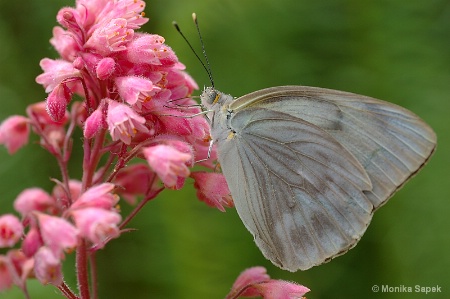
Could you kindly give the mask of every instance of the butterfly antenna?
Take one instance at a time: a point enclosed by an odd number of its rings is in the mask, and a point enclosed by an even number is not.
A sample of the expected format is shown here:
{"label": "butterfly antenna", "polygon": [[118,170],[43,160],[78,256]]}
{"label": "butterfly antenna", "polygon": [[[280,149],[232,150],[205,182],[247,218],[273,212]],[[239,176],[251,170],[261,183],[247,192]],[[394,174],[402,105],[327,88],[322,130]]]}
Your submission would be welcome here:
{"label": "butterfly antenna", "polygon": [[208,71],[212,87],[214,88],[214,85],[212,73],[211,66],[209,62],[207,54],[206,55],[205,45],[203,41],[199,26],[197,17],[195,13],[193,13],[192,16],[193,19],[197,30],[201,45],[202,49],[202,52],[206,62],[207,68],[208,66]]}
{"label": "butterfly antenna", "polygon": [[[173,25],[178,32],[182,37],[188,45],[190,48],[207,73],[211,83],[214,88],[213,76],[212,78],[212,76],[208,60],[206,59],[208,66],[208,68],[205,64],[195,50],[191,44],[182,32],[178,24],[174,21],[173,20]],[[202,42],[203,55],[204,54],[205,56],[206,58],[204,47]],[[198,29],[198,24],[197,26],[197,31]],[[196,24],[198,23],[195,20]]]}

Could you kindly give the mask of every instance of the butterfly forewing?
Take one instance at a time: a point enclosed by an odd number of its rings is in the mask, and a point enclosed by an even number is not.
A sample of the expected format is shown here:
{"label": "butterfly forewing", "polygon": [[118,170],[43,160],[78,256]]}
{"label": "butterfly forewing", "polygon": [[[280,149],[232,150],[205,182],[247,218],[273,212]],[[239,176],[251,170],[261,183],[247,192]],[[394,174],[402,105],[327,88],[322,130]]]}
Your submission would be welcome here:
{"label": "butterfly forewing", "polygon": [[231,106],[236,112],[253,107],[262,107],[266,109],[283,112],[311,123],[327,131],[343,146],[354,155],[365,169],[374,188],[366,193],[376,208],[383,204],[408,178],[419,170],[433,153],[436,143],[436,136],[432,129],[415,114],[399,106],[372,98],[351,93],[320,88],[301,86],[284,86],[261,90],[237,99]]}

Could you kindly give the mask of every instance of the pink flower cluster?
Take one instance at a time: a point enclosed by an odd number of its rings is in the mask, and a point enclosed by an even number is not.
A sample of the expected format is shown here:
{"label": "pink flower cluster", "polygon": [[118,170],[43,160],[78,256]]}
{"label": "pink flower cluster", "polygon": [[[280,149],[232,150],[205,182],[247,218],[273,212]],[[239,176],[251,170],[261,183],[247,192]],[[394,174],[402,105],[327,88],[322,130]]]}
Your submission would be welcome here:
{"label": "pink flower cluster", "polygon": [[[120,235],[126,225],[148,201],[154,198],[165,188],[181,189],[188,177],[193,178],[199,200],[222,211],[234,205],[223,174],[203,171],[190,172],[196,161],[207,168],[214,168],[215,153],[214,148],[208,160],[210,127],[197,104],[190,96],[197,85],[184,70],[184,66],[160,35],[136,32],[148,19],[144,17],[145,2],[138,0],[77,0],[75,8],[67,7],[60,10],[57,15],[58,26],[53,29],[53,36],[50,41],[61,57],[57,59],[43,58],[40,63],[44,72],[35,78],[48,94],[47,100],[27,106],[26,116],[11,116],[0,124],[0,141],[12,155],[27,143],[31,131],[39,136],[41,146],[56,158],[61,174],[61,179],[51,179],[56,184],[50,193],[38,188],[28,188],[21,192],[14,201],[14,208],[22,218],[9,214],[0,216],[0,248],[9,248],[8,252],[0,257],[0,292],[14,285],[21,288],[27,298],[26,279],[36,277],[41,283],[55,285],[66,298],[90,298],[89,292],[94,288],[89,286],[88,257]],[[308,290],[304,287],[272,280],[258,268],[241,274],[228,298],[240,296],[262,295],[266,298],[290,298]],[[77,128],[83,132],[83,175],[79,181],[69,177],[68,162],[71,158],[74,142],[72,135]],[[62,266],[65,256],[76,250],[76,271],[79,295],[75,294],[63,281]],[[120,196],[136,207],[128,216],[122,217],[118,207]]]}
{"label": "pink flower cluster", "polygon": [[[61,263],[64,259],[65,253],[74,250],[79,243],[81,237],[87,240],[96,248],[102,248],[107,241],[118,236],[120,232],[118,227],[121,217],[114,207],[118,201],[118,197],[112,193],[114,185],[110,183],[105,183],[92,187],[81,193],[82,184],[78,181],[69,181],[70,194],[66,194],[61,185],[56,185],[51,195],[39,188],[32,188],[26,189],[19,194],[14,203],[14,208],[22,217],[22,222],[15,216],[8,214],[0,217],[0,247],[12,247],[23,237],[21,248],[10,250],[6,256],[0,256],[0,269],[4,271],[0,279],[0,290],[9,287],[13,284],[24,287],[26,277],[35,276],[44,284],[50,283],[59,286],[62,282]],[[24,233],[24,225],[28,227],[28,231]]]}
{"label": "pink flower cluster", "polygon": [[[194,80],[184,71],[185,67],[160,35],[136,32],[148,19],[144,17],[145,2],[138,0],[76,0],[76,8],[66,7],[57,12],[57,20],[60,25],[55,27],[50,42],[61,57],[57,59],[43,58],[40,63],[44,72],[35,78],[48,94],[47,100],[28,106],[25,116],[12,116],[4,120],[0,126],[0,141],[12,155],[27,143],[31,131],[40,136],[40,145],[55,157],[60,167],[62,179],[57,181],[51,195],[39,188],[29,188],[20,193],[14,203],[15,210],[21,215],[21,219],[9,214],[0,217],[0,247],[13,248],[5,255],[0,255],[0,291],[15,284],[25,290],[25,280],[29,277],[36,277],[44,284],[50,283],[60,287],[63,283],[61,264],[66,254],[87,244],[84,250],[91,253],[102,248],[110,239],[118,237],[128,218],[124,222],[116,206],[120,196],[133,205],[141,195],[143,203],[155,197],[164,188],[181,189],[189,175],[193,178],[201,200],[222,210],[233,205],[225,180],[220,174],[190,171],[196,161],[206,159],[209,147],[209,124],[203,115],[194,116],[202,111],[190,96],[193,90],[198,88]],[[84,136],[83,176],[80,181],[71,179],[67,168],[72,152],[72,135],[76,128],[80,128]],[[212,150],[211,160],[200,163],[211,169],[215,154]],[[147,163],[128,163],[134,158]],[[13,249],[21,239],[20,249]],[[102,166],[99,161],[107,161]]]}

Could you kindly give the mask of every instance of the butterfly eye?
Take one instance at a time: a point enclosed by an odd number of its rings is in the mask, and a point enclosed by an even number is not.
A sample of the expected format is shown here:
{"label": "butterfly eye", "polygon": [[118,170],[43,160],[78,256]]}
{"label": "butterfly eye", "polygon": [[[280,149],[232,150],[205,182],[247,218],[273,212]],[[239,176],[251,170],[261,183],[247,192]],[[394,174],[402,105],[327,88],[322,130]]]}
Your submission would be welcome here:
{"label": "butterfly eye", "polygon": [[219,100],[222,94],[213,88],[209,87],[202,92],[201,99],[204,106],[209,107],[217,103],[218,103]]}

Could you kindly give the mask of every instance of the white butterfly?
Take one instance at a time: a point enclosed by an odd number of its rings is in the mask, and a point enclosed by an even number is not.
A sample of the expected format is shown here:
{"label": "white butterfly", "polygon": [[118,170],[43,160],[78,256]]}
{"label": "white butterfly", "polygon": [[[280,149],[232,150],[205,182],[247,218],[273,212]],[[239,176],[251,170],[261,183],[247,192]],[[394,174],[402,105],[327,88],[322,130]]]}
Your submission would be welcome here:
{"label": "white butterfly", "polygon": [[303,270],[324,263],[354,247],[365,231],[375,210],[386,202],[405,182],[422,168],[435,149],[436,136],[432,129],[416,115],[401,107],[369,97],[333,90],[302,86],[283,86],[260,90],[235,99],[212,88],[206,88],[201,97],[202,103],[208,110],[212,128],[211,135],[217,147],[219,161],[232,195],[239,215],[265,257],[281,268],[292,271]]}

